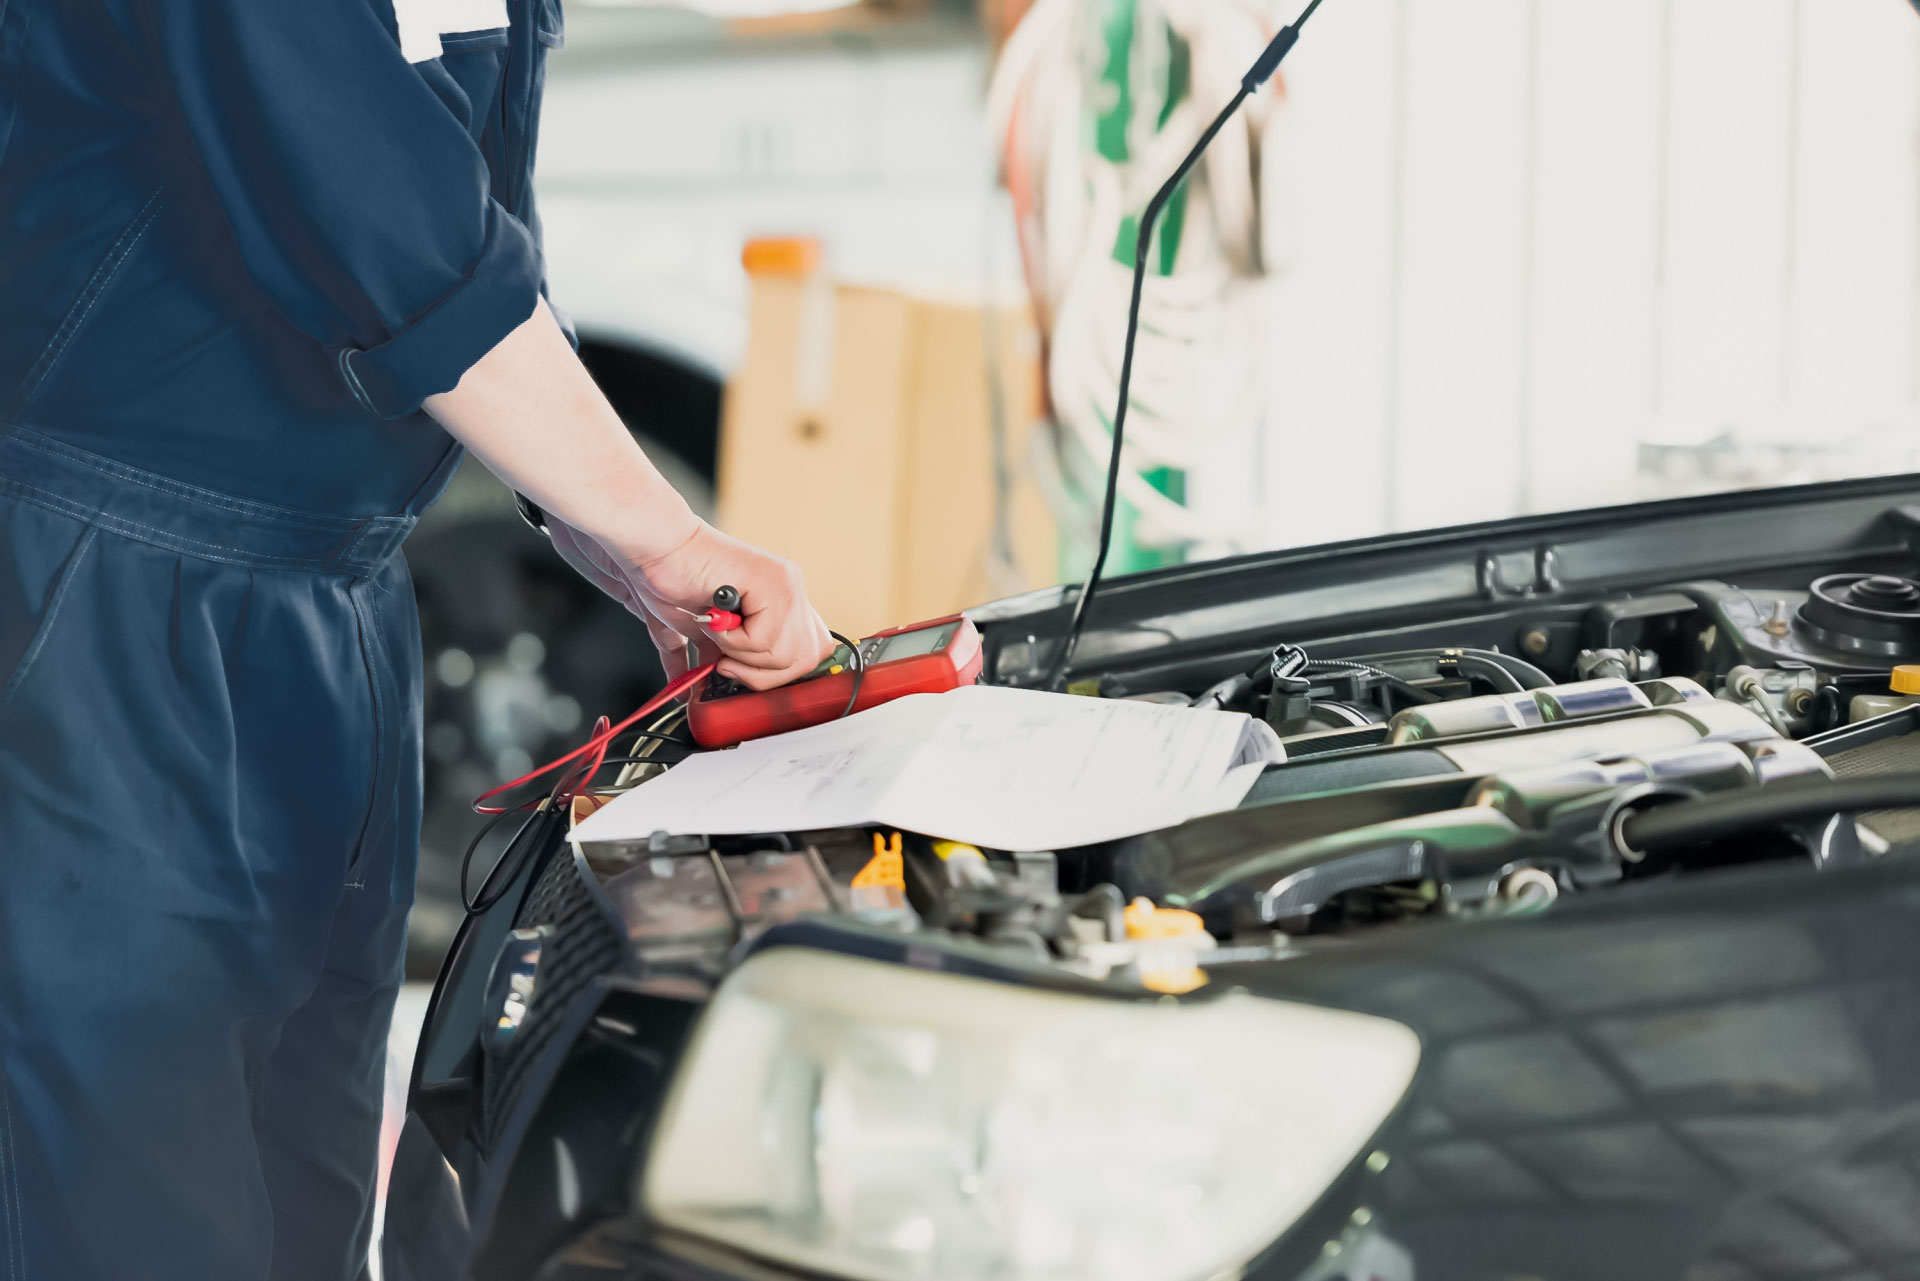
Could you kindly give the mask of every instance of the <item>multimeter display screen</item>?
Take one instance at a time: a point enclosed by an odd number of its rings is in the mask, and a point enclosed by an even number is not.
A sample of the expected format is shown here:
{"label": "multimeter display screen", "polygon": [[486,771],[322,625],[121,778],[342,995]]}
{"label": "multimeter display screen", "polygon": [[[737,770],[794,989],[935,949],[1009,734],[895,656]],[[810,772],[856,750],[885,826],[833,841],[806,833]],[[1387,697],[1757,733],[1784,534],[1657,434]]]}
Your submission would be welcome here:
{"label": "multimeter display screen", "polygon": [[941,651],[952,639],[957,625],[951,624],[943,627],[935,627],[906,632],[884,638],[870,661],[878,663],[931,654]]}

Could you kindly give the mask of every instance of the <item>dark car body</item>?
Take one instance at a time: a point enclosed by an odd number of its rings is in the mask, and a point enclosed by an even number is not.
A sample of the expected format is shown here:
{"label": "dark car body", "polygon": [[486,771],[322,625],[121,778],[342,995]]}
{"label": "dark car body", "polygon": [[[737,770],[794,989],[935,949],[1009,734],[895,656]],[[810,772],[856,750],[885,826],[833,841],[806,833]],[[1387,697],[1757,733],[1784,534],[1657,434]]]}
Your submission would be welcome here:
{"label": "dark car body", "polygon": [[[1895,839],[1872,858],[1758,857],[1610,881],[1528,913],[1429,918],[1320,933],[1232,938],[1206,966],[1211,983],[1182,1001],[1230,992],[1390,1018],[1419,1036],[1419,1068],[1398,1107],[1304,1216],[1237,1272],[1274,1281],[1643,1278],[1722,1281],[1920,1277],[1920,864]],[[821,914],[746,932],[692,965],[636,947],[588,855],[567,845],[557,818],[529,834],[500,904],[468,921],[443,973],[422,1043],[388,1204],[387,1278],[794,1278],[813,1274],[653,1223],[638,1191],[662,1100],[717,982],[749,956],[805,948],[1103,1001],[1167,1000],[930,929],[901,936]],[[1920,569],[1920,477],[1895,477],[1526,519],[1159,571],[1111,583],[1093,611],[1074,674],[1107,694],[1204,688],[1287,640],[1334,658],[1435,645],[1522,653],[1557,674],[1598,645],[1666,644],[1667,651],[1749,658],[1772,598],[1799,599],[1811,581],[1844,571],[1914,577]],[[990,681],[1038,682],[1066,626],[1072,592],[1054,591],[978,609]],[[538,988],[508,1050],[482,1050],[486,976],[510,928],[547,927]],[[1855,744],[1840,730],[1820,748],[1839,774]],[[1904,754],[1911,722],[1871,730]]]}

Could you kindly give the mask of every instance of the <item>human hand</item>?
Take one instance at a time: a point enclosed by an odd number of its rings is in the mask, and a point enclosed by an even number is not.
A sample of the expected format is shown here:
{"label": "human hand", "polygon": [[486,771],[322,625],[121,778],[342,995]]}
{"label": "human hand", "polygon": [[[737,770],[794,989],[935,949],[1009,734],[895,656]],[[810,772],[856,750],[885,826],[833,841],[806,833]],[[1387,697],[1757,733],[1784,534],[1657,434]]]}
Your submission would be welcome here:
{"label": "human hand", "polygon": [[[544,301],[531,316],[464,373],[455,389],[427,398],[425,409],[506,483],[540,507],[557,550],[574,567],[645,621],[671,678],[687,671],[686,639],[699,644],[702,661],[717,660],[721,673],[761,690],[809,672],[833,646],[826,628],[808,603],[795,566],[721,534],[700,520],[653,465],[582,365]],[[742,593],[742,629],[713,634],[692,618],[711,609],[712,593],[727,584]]]}
{"label": "human hand", "polygon": [[[703,661],[718,661],[718,672],[757,690],[775,688],[813,670],[835,645],[824,624],[807,600],[798,567],[698,522],[692,533],[669,551],[653,555],[628,554],[549,515],[551,541],[566,561],[645,622],[670,679],[688,671],[687,640],[695,641]],[[693,618],[711,609],[713,591],[724,584],[740,591],[742,627],[730,632],[712,632]]]}

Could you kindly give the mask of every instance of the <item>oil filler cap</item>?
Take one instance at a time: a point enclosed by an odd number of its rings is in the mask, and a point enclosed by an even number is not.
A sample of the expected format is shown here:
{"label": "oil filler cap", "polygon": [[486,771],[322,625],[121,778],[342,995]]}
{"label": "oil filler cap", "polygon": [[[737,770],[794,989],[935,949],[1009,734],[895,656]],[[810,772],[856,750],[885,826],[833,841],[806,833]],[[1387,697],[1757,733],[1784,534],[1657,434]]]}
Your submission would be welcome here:
{"label": "oil filler cap", "polygon": [[1817,645],[1848,653],[1902,659],[1920,656],[1920,582],[1889,575],[1844,573],[1824,576],[1811,584],[1807,601],[1800,607],[1798,629]]}
{"label": "oil filler cap", "polygon": [[1890,685],[1893,692],[1905,695],[1920,695],[1920,665],[1901,665],[1893,668],[1891,674]]}

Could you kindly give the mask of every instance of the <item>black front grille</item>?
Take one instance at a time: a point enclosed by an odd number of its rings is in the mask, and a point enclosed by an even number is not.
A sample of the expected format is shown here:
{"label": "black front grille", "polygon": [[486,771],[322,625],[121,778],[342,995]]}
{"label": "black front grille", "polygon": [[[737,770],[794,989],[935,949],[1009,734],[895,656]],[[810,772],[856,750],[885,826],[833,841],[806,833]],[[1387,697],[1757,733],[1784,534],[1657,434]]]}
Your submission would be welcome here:
{"label": "black front grille", "polygon": [[542,945],[535,992],[522,1025],[503,1051],[489,1054],[483,1067],[482,1148],[490,1153],[497,1144],[532,1067],[552,1041],[573,1001],[594,979],[612,969],[619,961],[623,942],[585,883],[571,847],[563,844],[551,854],[515,919],[516,929],[550,928],[551,935]]}

